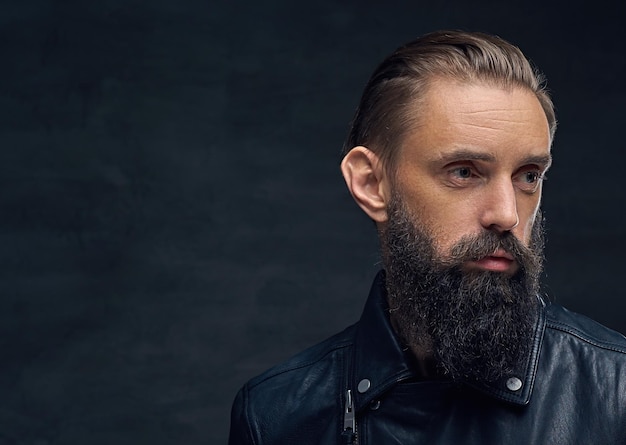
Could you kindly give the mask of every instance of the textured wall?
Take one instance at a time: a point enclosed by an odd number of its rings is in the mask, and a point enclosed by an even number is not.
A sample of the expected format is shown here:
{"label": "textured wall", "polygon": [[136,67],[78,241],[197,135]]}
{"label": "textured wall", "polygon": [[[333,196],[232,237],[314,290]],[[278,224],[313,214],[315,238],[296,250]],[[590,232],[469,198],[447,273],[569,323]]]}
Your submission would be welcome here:
{"label": "textured wall", "polygon": [[292,2],[121,1],[4,1],[0,11],[0,207],[1,272],[0,325],[0,444],[217,444],[226,442],[230,404],[238,387],[251,376],[356,320],[378,263],[374,228],[351,201],[338,171],[339,149],[362,87],[376,63],[396,46],[427,31],[446,27],[495,32],[519,45],[547,73],[561,123],[554,148],[555,163],[545,187],[544,205],[549,227],[546,291],[550,297],[626,333],[622,249],[626,236],[623,140],[626,64],[622,41],[623,13],[609,7],[584,8],[570,1],[566,13],[546,5],[454,2],[424,7],[415,2]]}

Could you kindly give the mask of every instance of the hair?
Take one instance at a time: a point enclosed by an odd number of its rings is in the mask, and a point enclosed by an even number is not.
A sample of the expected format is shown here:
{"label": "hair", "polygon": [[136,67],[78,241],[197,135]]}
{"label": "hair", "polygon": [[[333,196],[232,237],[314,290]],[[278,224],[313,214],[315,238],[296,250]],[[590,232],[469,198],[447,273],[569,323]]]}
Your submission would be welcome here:
{"label": "hair", "polygon": [[545,78],[524,55],[519,48],[499,37],[483,33],[448,30],[426,34],[398,48],[377,67],[366,85],[353,119],[349,133],[342,150],[344,156],[355,146],[363,145],[376,153],[386,167],[394,167],[398,145],[419,116],[420,105],[424,100],[430,82],[435,79],[448,79],[470,83],[482,83],[508,89],[515,87],[524,88],[534,93],[544,110],[549,126],[552,141],[557,125],[553,104],[546,87]]}

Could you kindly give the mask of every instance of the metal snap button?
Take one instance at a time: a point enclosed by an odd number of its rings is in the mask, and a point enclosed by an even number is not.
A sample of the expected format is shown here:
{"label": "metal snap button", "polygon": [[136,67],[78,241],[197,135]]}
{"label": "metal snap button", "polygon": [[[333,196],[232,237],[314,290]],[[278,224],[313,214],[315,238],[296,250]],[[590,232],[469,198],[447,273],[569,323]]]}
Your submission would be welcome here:
{"label": "metal snap button", "polygon": [[363,393],[367,392],[370,388],[371,387],[371,383],[369,379],[362,379],[359,383],[357,387],[357,389],[359,393]]}
{"label": "metal snap button", "polygon": [[506,386],[509,390],[514,392],[520,390],[522,387],[522,382],[519,378],[515,377],[510,377],[506,382]]}

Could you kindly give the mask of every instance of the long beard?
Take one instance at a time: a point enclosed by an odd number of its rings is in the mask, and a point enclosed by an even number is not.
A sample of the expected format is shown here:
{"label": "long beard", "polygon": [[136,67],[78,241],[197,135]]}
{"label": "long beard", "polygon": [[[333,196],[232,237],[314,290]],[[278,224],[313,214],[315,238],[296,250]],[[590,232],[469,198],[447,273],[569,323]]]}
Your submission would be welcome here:
{"label": "long beard", "polygon": [[[539,304],[538,293],[543,260],[543,222],[539,214],[534,225],[530,247],[523,246],[511,233],[486,232],[480,236],[464,237],[451,250],[451,254],[444,259],[438,258],[432,237],[406,210],[397,197],[391,204],[389,222],[381,233],[381,237],[390,315],[399,337],[410,350],[422,352],[434,359],[439,372],[455,380],[494,381],[510,374],[517,369],[529,352],[532,342]],[[514,275],[484,271],[464,271],[461,266],[468,261],[477,260],[493,253],[501,247],[516,258],[519,268]]]}

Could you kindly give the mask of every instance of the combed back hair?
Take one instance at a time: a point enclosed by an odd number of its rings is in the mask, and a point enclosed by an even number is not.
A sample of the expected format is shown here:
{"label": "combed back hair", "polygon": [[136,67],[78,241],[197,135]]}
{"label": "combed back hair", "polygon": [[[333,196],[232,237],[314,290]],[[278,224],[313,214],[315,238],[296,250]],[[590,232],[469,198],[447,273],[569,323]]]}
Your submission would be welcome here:
{"label": "combed back hair", "polygon": [[487,84],[507,89],[517,87],[527,89],[536,95],[546,115],[552,141],[556,128],[556,120],[553,104],[546,88],[544,76],[534,68],[519,48],[497,36],[476,32],[452,31],[437,31],[423,36],[398,48],[377,67],[365,87],[348,135],[343,147],[343,156],[356,146],[365,146],[377,154],[385,166],[393,168],[395,164],[395,155],[406,131],[417,123],[429,82],[435,79],[448,79],[462,82]]}

